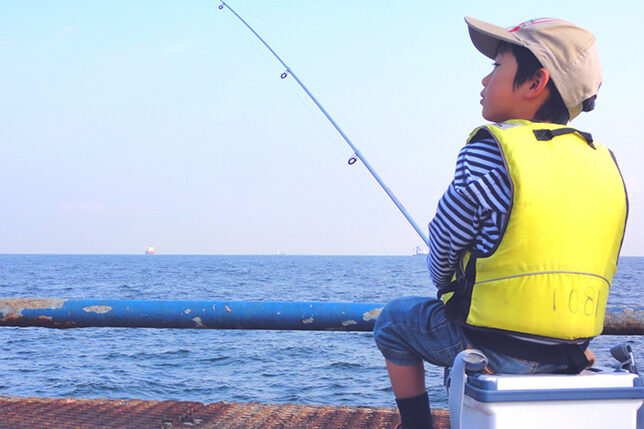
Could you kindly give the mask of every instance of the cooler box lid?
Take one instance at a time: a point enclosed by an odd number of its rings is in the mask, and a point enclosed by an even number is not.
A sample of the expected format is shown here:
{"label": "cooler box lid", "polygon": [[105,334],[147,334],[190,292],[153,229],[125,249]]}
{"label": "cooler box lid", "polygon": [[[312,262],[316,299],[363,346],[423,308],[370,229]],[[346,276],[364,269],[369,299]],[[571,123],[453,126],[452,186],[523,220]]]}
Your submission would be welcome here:
{"label": "cooler box lid", "polygon": [[480,402],[502,402],[580,400],[631,399],[644,399],[644,380],[635,374],[624,372],[616,372],[612,369],[593,369],[584,371],[580,375],[548,374],[516,375],[511,374],[497,375],[476,375],[468,376],[465,388],[466,395]]}

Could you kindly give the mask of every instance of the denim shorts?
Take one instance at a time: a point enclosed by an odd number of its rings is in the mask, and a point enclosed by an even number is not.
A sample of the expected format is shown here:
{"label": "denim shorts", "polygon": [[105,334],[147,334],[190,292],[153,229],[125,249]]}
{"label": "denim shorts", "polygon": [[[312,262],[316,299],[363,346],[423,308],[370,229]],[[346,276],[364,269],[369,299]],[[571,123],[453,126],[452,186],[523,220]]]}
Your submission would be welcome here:
{"label": "denim shorts", "polygon": [[449,322],[446,318],[443,301],[426,297],[404,297],[392,301],[387,304],[377,319],[374,330],[374,338],[379,349],[386,359],[395,364],[405,366],[414,366],[426,361],[437,366],[450,367],[458,353],[467,348],[476,348],[482,351],[488,359],[488,367],[492,372],[523,374],[542,372],[558,372],[567,368],[567,361],[563,360],[559,363],[548,363],[519,359],[496,352],[483,347],[473,345],[459,325]]}

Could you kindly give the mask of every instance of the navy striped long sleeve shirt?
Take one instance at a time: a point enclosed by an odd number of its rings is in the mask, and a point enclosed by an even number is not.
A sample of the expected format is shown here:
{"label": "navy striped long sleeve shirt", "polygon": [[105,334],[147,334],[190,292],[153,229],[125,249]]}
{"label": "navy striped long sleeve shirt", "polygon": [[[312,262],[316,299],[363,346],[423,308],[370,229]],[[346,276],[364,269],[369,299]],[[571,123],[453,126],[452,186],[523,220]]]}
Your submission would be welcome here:
{"label": "navy striped long sleeve shirt", "polygon": [[461,150],[457,159],[455,177],[439,201],[435,217],[429,224],[429,234],[430,244],[427,262],[432,280],[439,289],[451,281],[461,255],[468,250],[476,250],[484,252],[491,250],[501,238],[501,231],[509,213],[511,202],[511,185],[500,150],[492,137],[467,144]]}

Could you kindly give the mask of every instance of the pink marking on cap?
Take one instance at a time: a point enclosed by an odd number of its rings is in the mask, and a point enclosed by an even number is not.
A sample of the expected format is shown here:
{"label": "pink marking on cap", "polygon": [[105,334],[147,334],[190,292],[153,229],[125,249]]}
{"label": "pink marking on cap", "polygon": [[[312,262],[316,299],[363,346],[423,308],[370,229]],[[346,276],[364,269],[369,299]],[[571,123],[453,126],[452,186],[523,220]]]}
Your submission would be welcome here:
{"label": "pink marking on cap", "polygon": [[523,27],[525,27],[546,22],[552,22],[554,21],[567,22],[562,20],[554,18],[537,18],[539,19],[534,19],[523,22],[512,28],[507,30],[511,33],[514,32]]}

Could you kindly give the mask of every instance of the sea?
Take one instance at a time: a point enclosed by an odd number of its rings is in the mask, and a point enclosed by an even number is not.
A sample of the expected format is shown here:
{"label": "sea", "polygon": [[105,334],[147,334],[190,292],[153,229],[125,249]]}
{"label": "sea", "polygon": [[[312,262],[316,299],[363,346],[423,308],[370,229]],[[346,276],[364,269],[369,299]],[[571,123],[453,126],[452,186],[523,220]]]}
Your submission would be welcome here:
{"label": "sea", "polygon": [[[383,359],[374,344],[372,333],[349,332],[149,329],[133,328],[97,328],[65,329],[0,327],[0,396],[94,398],[196,401],[206,403],[223,401],[395,407]],[[383,302],[408,295],[435,296],[435,289],[431,284],[423,256],[198,256],[156,255],[0,255],[0,298],[31,297],[81,299],[122,299]],[[644,257],[621,257],[609,299],[609,306],[643,306]],[[637,360],[644,369],[644,336],[600,336],[590,344],[601,365],[613,365],[608,348],[625,341],[632,341]],[[442,369],[426,365],[426,378],[431,404],[446,408]]]}

